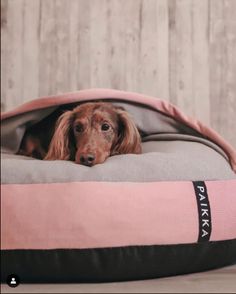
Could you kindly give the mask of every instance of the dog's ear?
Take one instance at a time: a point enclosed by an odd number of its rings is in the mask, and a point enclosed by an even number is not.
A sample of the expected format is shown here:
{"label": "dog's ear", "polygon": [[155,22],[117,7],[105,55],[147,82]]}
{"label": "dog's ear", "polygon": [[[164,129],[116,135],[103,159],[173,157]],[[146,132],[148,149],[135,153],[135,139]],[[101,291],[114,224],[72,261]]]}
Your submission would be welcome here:
{"label": "dog's ear", "polygon": [[139,154],[141,153],[141,138],[138,130],[134,122],[127,112],[121,107],[117,107],[116,109],[118,116],[119,122],[119,128],[118,139],[112,149],[112,155],[119,154],[126,154],[130,153]]}
{"label": "dog's ear", "polygon": [[61,115],[57,121],[55,130],[54,134],[50,143],[48,152],[44,159],[47,160],[70,160],[71,156],[70,144],[71,128],[73,120],[74,114],[73,116],[73,111],[66,111],[65,113]]}

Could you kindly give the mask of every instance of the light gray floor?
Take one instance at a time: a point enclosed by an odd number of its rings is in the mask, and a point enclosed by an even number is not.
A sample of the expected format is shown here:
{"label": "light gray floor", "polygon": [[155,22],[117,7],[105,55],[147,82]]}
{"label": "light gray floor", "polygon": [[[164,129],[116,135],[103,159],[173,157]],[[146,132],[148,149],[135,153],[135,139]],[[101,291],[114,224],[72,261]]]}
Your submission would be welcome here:
{"label": "light gray floor", "polygon": [[179,276],[159,279],[141,281],[95,284],[28,284],[20,285],[16,288],[10,288],[5,284],[1,284],[1,292],[4,293],[236,293],[236,265],[206,272]]}

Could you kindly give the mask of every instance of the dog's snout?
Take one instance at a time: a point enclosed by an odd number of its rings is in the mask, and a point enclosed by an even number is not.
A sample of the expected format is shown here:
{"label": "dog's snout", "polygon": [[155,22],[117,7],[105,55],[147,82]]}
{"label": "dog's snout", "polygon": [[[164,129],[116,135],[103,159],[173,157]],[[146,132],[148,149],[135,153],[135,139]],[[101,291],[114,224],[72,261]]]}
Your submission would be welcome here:
{"label": "dog's snout", "polygon": [[95,155],[93,154],[84,154],[80,156],[80,163],[87,166],[92,166],[94,162],[95,158]]}

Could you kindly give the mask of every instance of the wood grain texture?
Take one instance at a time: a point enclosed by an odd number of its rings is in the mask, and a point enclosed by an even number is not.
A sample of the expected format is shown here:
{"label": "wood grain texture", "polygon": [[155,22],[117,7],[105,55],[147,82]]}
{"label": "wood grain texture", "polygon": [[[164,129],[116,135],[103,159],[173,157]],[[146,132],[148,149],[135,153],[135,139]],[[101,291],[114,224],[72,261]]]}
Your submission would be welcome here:
{"label": "wood grain texture", "polygon": [[236,0],[230,0],[66,0],[1,0],[1,7],[1,93],[3,110],[8,110],[24,102],[41,96],[95,87],[112,88],[138,92],[168,100],[181,108],[185,113],[194,117],[211,126],[236,146],[236,19]]}
{"label": "wood grain texture", "polygon": [[[192,1],[186,0],[177,0],[175,4],[175,22],[172,26],[174,27],[175,41],[169,45],[174,48],[175,59],[171,60],[175,63],[175,68],[173,74],[175,76],[174,83],[170,85],[173,89],[172,90],[175,94],[175,99],[178,106],[184,111],[190,115],[194,115],[193,80],[193,65],[192,50],[193,46],[192,37]],[[172,71],[172,67],[170,70]]]}
{"label": "wood grain texture", "polygon": [[140,72],[139,81],[140,92],[160,97],[169,101],[169,54],[168,50],[169,48],[168,25],[168,1],[164,0],[151,0],[149,1],[142,1],[140,4],[140,51],[139,72]]}
{"label": "wood grain texture", "polygon": [[235,15],[236,7],[236,1],[228,1],[210,0],[210,6],[211,10],[210,17],[210,49],[209,47],[210,55],[210,103],[211,107],[210,120],[212,127],[219,131],[221,135],[229,140],[236,148],[236,53],[236,19]]}
{"label": "wood grain texture", "polygon": [[39,28],[40,6],[40,2],[38,0],[34,1],[23,1],[23,37],[22,41],[23,53],[22,60],[23,64],[22,79],[22,97],[27,100],[33,99],[33,98],[38,96],[39,92],[39,56],[40,52],[39,41]]}
{"label": "wood grain texture", "polygon": [[10,109],[24,101],[23,92],[23,35],[24,1],[20,0],[18,1],[3,1],[4,8],[3,13],[6,15],[2,17],[6,20],[5,25],[1,26],[1,31],[5,31],[1,36],[2,39],[1,42],[3,53],[3,67],[1,67],[1,77],[4,76],[1,91],[3,91],[4,95],[2,99],[3,108]]}

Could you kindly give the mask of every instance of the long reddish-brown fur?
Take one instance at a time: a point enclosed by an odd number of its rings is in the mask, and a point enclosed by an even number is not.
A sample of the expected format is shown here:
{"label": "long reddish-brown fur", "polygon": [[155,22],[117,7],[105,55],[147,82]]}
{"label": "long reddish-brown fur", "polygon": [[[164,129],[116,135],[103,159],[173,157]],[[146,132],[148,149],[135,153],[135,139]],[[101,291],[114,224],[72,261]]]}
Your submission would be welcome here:
{"label": "long reddish-brown fur", "polygon": [[47,160],[71,160],[77,163],[89,166],[104,162],[110,156],[120,154],[126,154],[130,153],[137,154],[141,153],[141,140],[139,132],[134,122],[126,111],[121,107],[117,107],[110,103],[98,102],[88,102],[80,105],[71,110],[68,110],[61,114],[54,114],[27,130],[22,141],[19,154],[25,155]]}

